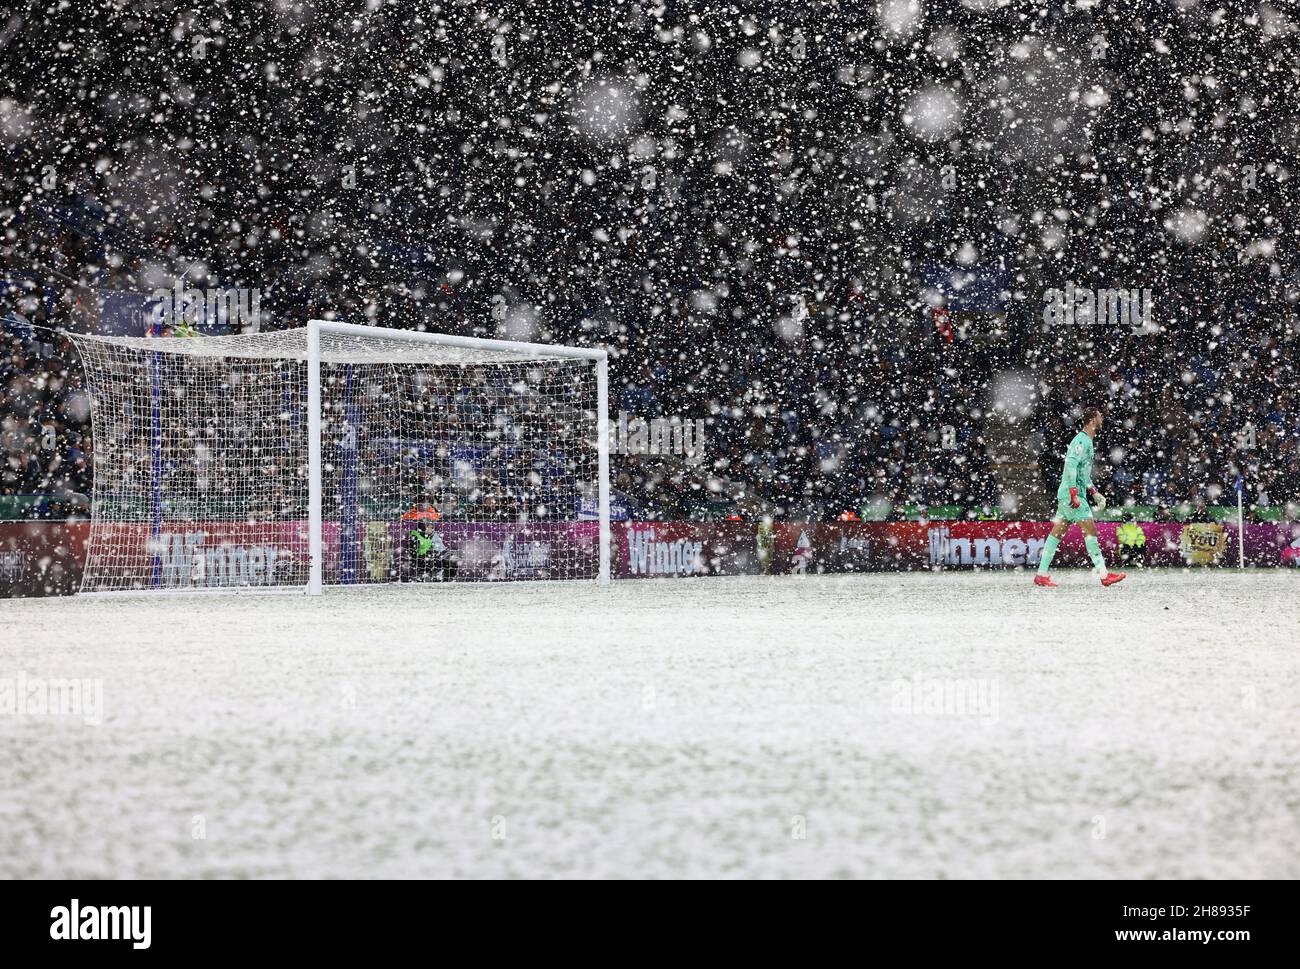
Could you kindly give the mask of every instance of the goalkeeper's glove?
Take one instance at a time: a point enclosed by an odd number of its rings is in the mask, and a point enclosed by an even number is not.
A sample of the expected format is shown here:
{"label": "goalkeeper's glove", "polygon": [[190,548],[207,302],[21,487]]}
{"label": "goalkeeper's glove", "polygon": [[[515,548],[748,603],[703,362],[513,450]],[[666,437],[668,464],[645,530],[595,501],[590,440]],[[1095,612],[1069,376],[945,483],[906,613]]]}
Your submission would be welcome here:
{"label": "goalkeeper's glove", "polygon": [[1078,495],[1078,489],[1072,486],[1069,490],[1069,499],[1071,508],[1080,508],[1080,503]]}
{"label": "goalkeeper's glove", "polygon": [[1106,500],[1103,494],[1097,489],[1093,489],[1092,493],[1094,501],[1094,507],[1097,512],[1104,511],[1107,506]]}

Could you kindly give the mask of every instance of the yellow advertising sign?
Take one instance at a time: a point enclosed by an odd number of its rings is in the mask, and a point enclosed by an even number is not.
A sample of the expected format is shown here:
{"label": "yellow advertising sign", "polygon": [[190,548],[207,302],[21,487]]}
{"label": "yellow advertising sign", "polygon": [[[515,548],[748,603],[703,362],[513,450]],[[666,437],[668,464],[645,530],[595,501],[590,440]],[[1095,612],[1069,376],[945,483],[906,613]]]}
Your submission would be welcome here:
{"label": "yellow advertising sign", "polygon": [[1215,564],[1222,556],[1226,547],[1226,534],[1223,526],[1216,523],[1189,523],[1182,529],[1181,540],[1182,553],[1186,563],[1204,565]]}

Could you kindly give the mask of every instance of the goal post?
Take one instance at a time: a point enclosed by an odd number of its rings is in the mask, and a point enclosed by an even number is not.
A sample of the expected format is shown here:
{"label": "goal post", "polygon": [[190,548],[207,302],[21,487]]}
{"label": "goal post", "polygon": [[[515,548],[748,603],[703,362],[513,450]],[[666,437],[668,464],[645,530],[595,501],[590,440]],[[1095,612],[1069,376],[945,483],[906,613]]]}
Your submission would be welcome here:
{"label": "goal post", "polygon": [[585,579],[607,584],[610,578],[608,360],[604,350],[387,329],[332,321],[312,321],[298,330],[227,336],[144,338],[72,335],[80,351],[92,406],[95,468],[90,539],[82,591],[269,591],[292,588],[318,595],[326,586],[407,582]]}
{"label": "goal post", "polygon": [[320,321],[309,321],[307,328],[307,377],[308,509],[309,570],[307,595],[320,595],[323,590],[323,566],[322,461],[321,378]]}

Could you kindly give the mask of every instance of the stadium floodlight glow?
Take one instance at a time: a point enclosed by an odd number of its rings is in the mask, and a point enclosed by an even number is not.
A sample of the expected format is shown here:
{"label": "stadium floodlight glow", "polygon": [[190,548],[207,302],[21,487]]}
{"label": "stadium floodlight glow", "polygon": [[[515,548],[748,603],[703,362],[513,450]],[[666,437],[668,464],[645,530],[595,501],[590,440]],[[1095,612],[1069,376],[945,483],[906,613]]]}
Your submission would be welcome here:
{"label": "stadium floodlight glow", "polygon": [[317,595],[326,586],[444,580],[592,579],[605,585],[610,577],[608,367],[606,350],[455,336],[313,320],[298,330],[225,336],[142,338],[71,334],[80,352],[92,401],[95,467],[90,538],[82,592],[298,590]]}

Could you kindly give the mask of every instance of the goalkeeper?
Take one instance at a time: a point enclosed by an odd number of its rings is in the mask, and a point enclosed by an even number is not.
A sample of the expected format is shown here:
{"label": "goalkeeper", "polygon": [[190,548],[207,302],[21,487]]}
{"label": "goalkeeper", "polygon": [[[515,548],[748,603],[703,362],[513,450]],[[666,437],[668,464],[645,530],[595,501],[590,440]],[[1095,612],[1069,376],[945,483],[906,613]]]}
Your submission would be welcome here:
{"label": "goalkeeper", "polygon": [[1094,452],[1093,439],[1104,423],[1104,415],[1097,407],[1084,410],[1084,426],[1067,448],[1061,481],[1057,493],[1057,512],[1053,519],[1053,526],[1044,547],[1034,582],[1037,586],[1056,587],[1048,572],[1061,539],[1074,523],[1080,524],[1084,534],[1087,551],[1104,588],[1125,579],[1125,574],[1108,571],[1100,548],[1092,509],[1086,500],[1086,496],[1095,496],[1097,511],[1106,508],[1105,497],[1092,485],[1091,472]]}

